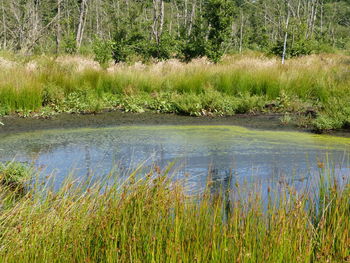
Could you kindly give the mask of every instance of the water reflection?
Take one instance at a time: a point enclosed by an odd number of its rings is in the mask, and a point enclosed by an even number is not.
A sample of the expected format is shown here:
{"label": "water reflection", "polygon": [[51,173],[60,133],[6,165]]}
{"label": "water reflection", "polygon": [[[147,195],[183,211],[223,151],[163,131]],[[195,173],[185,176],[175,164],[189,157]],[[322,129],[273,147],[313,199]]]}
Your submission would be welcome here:
{"label": "water reflection", "polygon": [[282,181],[291,182],[302,185],[308,179],[317,174],[319,162],[333,163],[335,169],[341,174],[348,174],[348,157],[347,153],[350,147],[350,139],[293,132],[278,132],[249,130],[241,127],[221,126],[139,126],[96,129],[58,130],[6,136],[0,139],[0,161],[10,160],[14,158],[19,161],[33,162],[37,166],[43,167],[43,175],[55,173],[59,184],[72,170],[79,177],[88,177],[92,175],[98,178],[108,174],[113,167],[116,178],[126,175],[133,169],[144,163],[144,171],[150,170],[154,164],[163,168],[172,162],[177,162],[172,171],[178,179],[187,175],[188,186],[193,189],[200,189],[206,185],[209,175],[213,182],[212,190],[231,188],[235,182],[239,184],[257,182],[263,186]]}

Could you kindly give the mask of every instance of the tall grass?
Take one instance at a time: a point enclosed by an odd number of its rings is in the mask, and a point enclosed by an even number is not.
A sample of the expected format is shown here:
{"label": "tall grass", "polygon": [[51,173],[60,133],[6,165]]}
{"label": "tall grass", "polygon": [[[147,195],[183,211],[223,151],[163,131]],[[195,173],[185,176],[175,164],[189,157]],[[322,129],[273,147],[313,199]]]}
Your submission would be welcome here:
{"label": "tall grass", "polygon": [[[107,69],[103,69],[89,60],[72,57],[60,58],[38,58],[30,63],[34,68],[22,63],[0,70],[0,113],[7,114],[19,111],[40,112],[47,108],[56,112],[89,112],[107,108],[135,111],[156,110],[160,112],[169,112],[194,115],[212,114],[231,115],[236,113],[273,112],[290,112],[301,115],[311,109],[318,114],[319,119],[313,123],[318,129],[328,129],[346,127],[350,122],[350,108],[346,105],[350,97],[349,57],[336,55],[316,55],[289,60],[286,65],[281,65],[276,59],[263,57],[235,56],[227,57],[221,64],[215,65],[202,60],[186,64],[175,61],[162,62],[150,65],[112,65]],[[213,97],[218,99],[213,101]]]}
{"label": "tall grass", "polygon": [[2,206],[0,214],[0,261],[5,262],[348,262],[350,253],[350,185],[347,177],[342,182],[325,180],[333,177],[327,169],[321,169],[318,191],[296,191],[292,186],[284,184],[280,186],[278,191],[268,189],[267,195],[260,190],[248,192],[244,186],[236,185],[230,190],[213,191],[213,183],[209,180],[205,191],[198,195],[189,195],[184,183],[171,180],[166,171],[161,172],[157,169],[138,180],[134,172],[124,184],[109,185],[104,182],[94,183],[68,180],[58,191],[52,191],[45,186],[43,191],[39,186],[13,202],[10,194],[2,196]]}

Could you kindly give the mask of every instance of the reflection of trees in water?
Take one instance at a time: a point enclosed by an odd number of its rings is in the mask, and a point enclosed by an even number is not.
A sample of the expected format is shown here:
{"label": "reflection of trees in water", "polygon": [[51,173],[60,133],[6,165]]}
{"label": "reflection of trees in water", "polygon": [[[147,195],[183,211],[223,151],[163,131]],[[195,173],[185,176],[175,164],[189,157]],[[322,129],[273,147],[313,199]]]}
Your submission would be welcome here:
{"label": "reflection of trees in water", "polygon": [[67,142],[57,142],[43,143],[42,141],[34,142],[29,142],[25,140],[19,142],[14,144],[4,145],[3,147],[3,151],[6,152],[6,155],[12,154],[14,155],[19,154],[27,156],[30,158],[35,158],[41,155],[46,154],[50,154],[54,152],[57,148],[61,147],[65,147],[69,145],[69,143]]}
{"label": "reflection of trees in water", "polygon": [[211,193],[213,194],[222,193],[230,189],[233,176],[233,172],[232,168],[220,168],[214,164],[214,165],[209,166],[208,171],[208,184]]}
{"label": "reflection of trees in water", "polygon": [[225,218],[231,213],[232,209],[232,203],[230,197],[230,191],[232,188],[233,172],[233,168],[219,168],[219,166],[211,165],[208,169],[208,176],[207,183],[208,189],[212,198],[213,202],[219,198],[223,200],[224,208],[223,206]]}

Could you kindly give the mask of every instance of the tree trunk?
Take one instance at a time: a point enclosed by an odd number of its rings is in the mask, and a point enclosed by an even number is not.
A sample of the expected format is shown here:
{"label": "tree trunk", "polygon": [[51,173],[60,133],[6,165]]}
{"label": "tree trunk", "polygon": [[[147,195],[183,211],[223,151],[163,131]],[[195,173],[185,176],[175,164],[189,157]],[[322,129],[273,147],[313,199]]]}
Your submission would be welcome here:
{"label": "tree trunk", "polygon": [[196,2],[195,0],[194,3],[192,5],[192,10],[190,18],[189,26],[188,31],[188,36],[190,36],[192,31],[194,19],[195,18]]}
{"label": "tree trunk", "polygon": [[4,37],[3,42],[3,49],[6,49],[7,45],[7,28],[6,21],[5,12],[4,1],[6,0],[2,0],[2,15],[3,29],[3,33]]}
{"label": "tree trunk", "polygon": [[153,21],[152,30],[154,37],[155,40],[158,46],[160,43],[160,39],[163,31],[164,21],[164,1],[162,0],[153,0]]}
{"label": "tree trunk", "polygon": [[287,47],[288,33],[289,22],[290,16],[290,12],[289,1],[287,4],[287,17],[285,29],[284,43],[283,45],[282,62],[282,64],[285,64],[285,60]]}
{"label": "tree trunk", "polygon": [[241,16],[240,31],[240,36],[239,47],[239,51],[240,55],[242,53],[243,45],[243,35],[244,19],[244,15],[242,9],[241,10]]}
{"label": "tree trunk", "polygon": [[84,27],[86,13],[87,3],[88,0],[82,0],[80,8],[79,20],[77,32],[76,37],[76,45],[79,50],[82,42],[82,39]]}
{"label": "tree trunk", "polygon": [[61,23],[60,25],[61,17],[61,4],[62,0],[57,0],[57,14],[56,31],[56,53],[58,54],[60,49],[61,35]]}

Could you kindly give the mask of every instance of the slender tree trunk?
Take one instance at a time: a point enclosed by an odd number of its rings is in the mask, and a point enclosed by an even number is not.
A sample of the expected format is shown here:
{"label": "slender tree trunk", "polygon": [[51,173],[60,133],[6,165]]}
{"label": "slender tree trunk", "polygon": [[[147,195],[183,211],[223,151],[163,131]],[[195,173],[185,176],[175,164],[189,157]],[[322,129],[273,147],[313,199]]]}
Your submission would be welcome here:
{"label": "slender tree trunk", "polygon": [[287,17],[285,29],[284,43],[283,45],[282,62],[282,64],[285,64],[285,60],[287,47],[288,34],[289,22],[290,16],[290,12],[289,1],[287,4]]}
{"label": "slender tree trunk", "polygon": [[240,31],[240,36],[239,47],[239,51],[240,55],[242,53],[243,45],[243,34],[244,20],[244,16],[242,8],[241,11],[241,16]]}
{"label": "slender tree trunk", "polygon": [[[85,14],[82,28],[81,33],[81,35],[79,41],[79,49],[81,46],[82,42],[85,28],[87,19],[87,15]],[[88,7],[87,5],[86,8],[85,12],[87,13]]]}
{"label": "slender tree trunk", "polygon": [[101,35],[100,28],[100,18],[101,20],[100,15],[100,0],[97,0],[96,3],[96,32],[99,37],[101,37],[102,33]]}
{"label": "slender tree trunk", "polygon": [[188,0],[185,0],[184,15],[184,20],[185,18],[184,22],[185,28],[187,28],[188,18]]}
{"label": "slender tree trunk", "polygon": [[192,5],[192,10],[190,18],[189,26],[188,31],[188,36],[190,36],[192,31],[194,19],[195,18],[196,2],[195,0],[194,3]]}
{"label": "slender tree trunk", "polygon": [[158,30],[157,26],[158,16],[158,0],[153,0],[153,19],[152,30],[155,41],[158,43]]}
{"label": "slender tree trunk", "polygon": [[171,3],[170,8],[170,14],[169,29],[169,35],[172,35],[173,19],[173,6]]}
{"label": "slender tree trunk", "polygon": [[177,36],[180,37],[180,15],[178,7],[176,3],[175,2],[176,14],[177,30]]}
{"label": "slender tree trunk", "polygon": [[57,14],[56,31],[56,53],[58,54],[60,49],[61,35],[61,6],[62,0],[57,0]]}
{"label": "slender tree trunk", "polygon": [[323,32],[323,1],[321,0],[321,5],[320,3],[321,7],[319,8],[321,8],[320,13],[320,32],[322,36]]}
{"label": "slender tree trunk", "polygon": [[3,29],[3,33],[4,37],[3,42],[3,49],[6,49],[7,45],[7,30],[6,19],[5,12],[4,1],[6,0],[2,0],[2,15]]}
{"label": "slender tree trunk", "polygon": [[153,23],[152,28],[153,34],[157,44],[158,46],[160,43],[160,39],[163,31],[164,23],[164,1],[162,0],[153,0]]}
{"label": "slender tree trunk", "polygon": [[160,0],[160,16],[159,20],[160,20],[159,30],[158,34],[159,33],[158,39],[160,42],[160,38],[163,32],[164,23],[165,11],[164,1],[162,0]]}
{"label": "slender tree trunk", "polygon": [[78,49],[80,48],[82,40],[84,25],[86,13],[87,3],[88,0],[82,0],[80,8],[79,20],[77,32],[76,37],[76,45]]}
{"label": "slender tree trunk", "polygon": [[314,33],[316,21],[318,8],[318,1],[316,0],[314,6],[315,4],[314,9],[312,21],[311,32],[311,38],[312,38]]}

